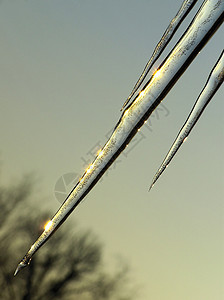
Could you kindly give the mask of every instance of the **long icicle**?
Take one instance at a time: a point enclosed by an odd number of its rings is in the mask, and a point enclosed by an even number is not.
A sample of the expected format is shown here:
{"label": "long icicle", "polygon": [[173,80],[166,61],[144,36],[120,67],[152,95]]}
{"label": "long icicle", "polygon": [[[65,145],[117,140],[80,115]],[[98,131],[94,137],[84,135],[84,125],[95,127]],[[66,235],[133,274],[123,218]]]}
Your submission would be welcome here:
{"label": "long icicle", "polygon": [[129,102],[136,92],[140,87],[151,68],[155,63],[160,56],[171,39],[185,18],[191,10],[197,1],[198,0],[185,0],[182,4],[180,8],[175,16],[171,21],[164,33],[162,37],[156,46],[154,50],[152,55],[144,68],[144,69],[138,80],[135,85],[132,91],[126,100],[121,109],[121,112]]}
{"label": "long icicle", "polygon": [[120,154],[154,110],[164,98],[169,91],[194,59],[199,52],[224,21],[224,1],[216,0],[205,0],[188,28],[170,54],[164,61],[157,72],[149,81],[142,92],[136,98],[124,111],[111,136],[101,151],[99,151],[97,156],[56,213],[50,221],[41,235],[35,242],[18,265],[14,275],[16,275],[19,271],[30,263],[32,257],[38,250],[52,235],[62,224],[83,199],[91,190],[114,161]]}
{"label": "long icicle", "polygon": [[180,131],[161,165],[153,178],[152,183],[149,189],[151,189],[162,174],[170,162],[173,158],[180,147],[184,142],[199,119],[204,110],[219,88],[224,80],[224,50],[223,50],[218,60],[212,70],[203,89],[200,94],[195,103],[188,117]]}

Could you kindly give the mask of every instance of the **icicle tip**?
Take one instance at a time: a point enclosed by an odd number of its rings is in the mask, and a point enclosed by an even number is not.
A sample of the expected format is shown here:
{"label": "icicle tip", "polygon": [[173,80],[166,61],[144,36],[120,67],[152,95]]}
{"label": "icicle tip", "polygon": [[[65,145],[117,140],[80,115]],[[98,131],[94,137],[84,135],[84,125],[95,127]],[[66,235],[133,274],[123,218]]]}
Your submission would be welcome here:
{"label": "icicle tip", "polygon": [[154,185],[154,183],[152,183],[149,188],[148,191],[149,192],[150,192]]}
{"label": "icicle tip", "polygon": [[31,258],[32,257],[28,254],[26,254],[22,260],[21,260],[16,269],[14,273],[14,276],[16,276],[20,270],[24,268],[25,267],[30,264]]}
{"label": "icicle tip", "polygon": [[28,264],[23,262],[22,260],[18,265],[14,273],[14,277],[15,276],[19,273],[19,271],[28,265]]}

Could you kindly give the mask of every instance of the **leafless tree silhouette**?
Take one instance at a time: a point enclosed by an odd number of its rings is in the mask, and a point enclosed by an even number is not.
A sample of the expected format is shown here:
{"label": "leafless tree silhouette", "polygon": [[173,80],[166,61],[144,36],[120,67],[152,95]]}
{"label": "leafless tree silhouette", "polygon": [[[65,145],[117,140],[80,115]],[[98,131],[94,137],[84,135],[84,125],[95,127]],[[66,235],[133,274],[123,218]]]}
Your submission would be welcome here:
{"label": "leafless tree silhouette", "polygon": [[33,259],[29,268],[23,272],[18,277],[14,278],[13,273],[17,259],[24,251],[24,245],[29,245],[40,233],[41,228],[35,228],[34,224],[44,224],[50,215],[40,213],[36,214],[37,209],[30,199],[33,194],[34,181],[27,175],[22,181],[9,188],[0,186],[0,254],[0,299],[38,300],[63,299],[68,300],[72,299],[89,300],[111,299],[124,300],[133,299],[129,294],[133,294],[126,284],[127,274],[127,267],[124,265],[113,274],[106,272],[103,267],[102,254],[102,247],[93,233],[89,232],[75,233],[65,225],[57,234],[56,241],[54,237],[43,247],[43,251]]}

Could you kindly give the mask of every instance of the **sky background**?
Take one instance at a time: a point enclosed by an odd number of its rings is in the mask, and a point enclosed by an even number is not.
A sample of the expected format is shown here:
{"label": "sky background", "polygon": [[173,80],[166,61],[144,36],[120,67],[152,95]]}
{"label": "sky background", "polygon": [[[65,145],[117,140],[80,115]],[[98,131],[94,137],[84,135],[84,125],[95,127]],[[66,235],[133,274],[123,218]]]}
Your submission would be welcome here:
{"label": "sky background", "polygon": [[[98,149],[106,142],[108,134],[120,118],[120,108],[128,95],[162,34],[182,2],[178,0],[157,1],[135,0],[72,0],[4,1],[0,1],[0,33],[1,37],[0,58],[0,137],[1,183],[10,184],[20,179],[25,173],[34,172],[39,179],[39,205],[46,205],[54,214],[60,204],[54,193],[56,183],[64,174],[73,173],[75,183],[87,167],[85,161],[92,160]],[[131,266],[131,281],[139,287],[141,300],[156,300],[223,299],[224,274],[223,239],[224,232],[223,183],[224,176],[223,86],[217,93],[188,139],[149,194],[148,189],[153,177],[195,101],[223,47],[223,28],[220,28],[164,100],[163,104],[151,118],[151,127],[143,129],[126,154],[121,156],[118,163],[114,165],[71,216],[67,222],[85,229],[91,228],[104,245],[106,263],[112,267],[112,261],[119,255]],[[187,19],[188,23],[201,1]],[[177,36],[184,30],[182,25]],[[73,185],[67,186],[67,193]]]}

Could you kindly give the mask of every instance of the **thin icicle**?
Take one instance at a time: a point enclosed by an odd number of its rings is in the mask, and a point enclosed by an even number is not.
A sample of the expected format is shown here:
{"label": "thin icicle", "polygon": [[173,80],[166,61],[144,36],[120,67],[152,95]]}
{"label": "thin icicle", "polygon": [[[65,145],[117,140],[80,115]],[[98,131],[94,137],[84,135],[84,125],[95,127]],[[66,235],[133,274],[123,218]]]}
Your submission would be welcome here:
{"label": "thin icicle", "polygon": [[129,102],[141,85],[149,72],[151,68],[162,53],[165,48],[177,30],[184,19],[193,7],[197,1],[198,0],[185,0],[182,4],[179,10],[175,16],[171,21],[159,42],[154,50],[152,55],[146,65],[141,75],[135,85],[132,91],[123,105],[121,110],[125,109],[124,108]]}
{"label": "thin icicle", "polygon": [[164,160],[155,175],[149,190],[153,187],[156,182],[168,165],[180,147],[186,140],[188,136],[208,104],[223,82],[224,78],[224,49],[219,58],[211,72],[204,87],[196,101],[193,108],[171,147]]}

